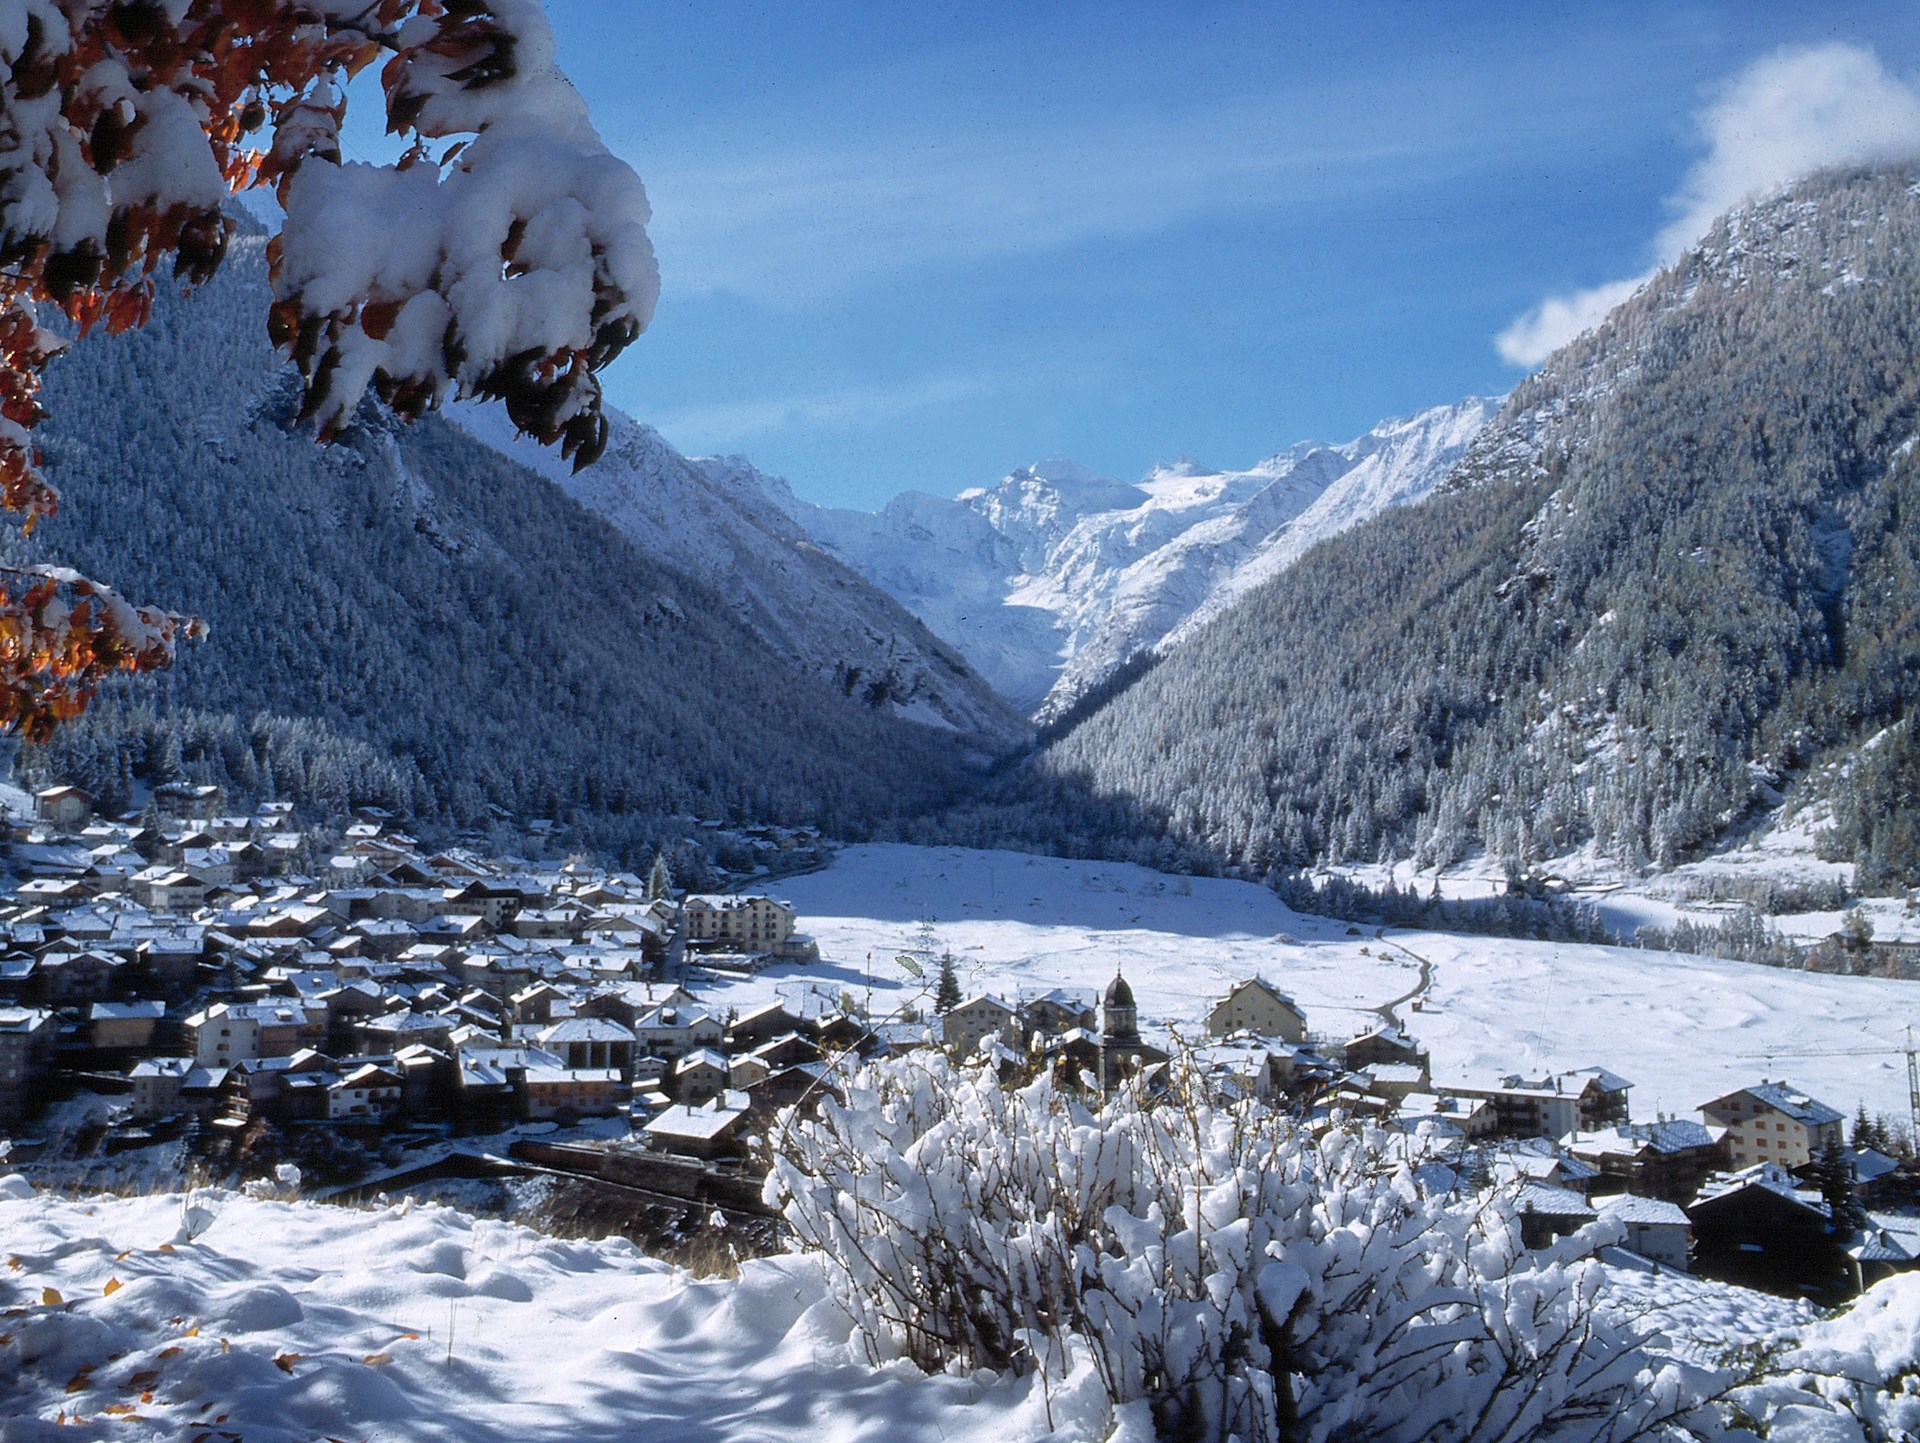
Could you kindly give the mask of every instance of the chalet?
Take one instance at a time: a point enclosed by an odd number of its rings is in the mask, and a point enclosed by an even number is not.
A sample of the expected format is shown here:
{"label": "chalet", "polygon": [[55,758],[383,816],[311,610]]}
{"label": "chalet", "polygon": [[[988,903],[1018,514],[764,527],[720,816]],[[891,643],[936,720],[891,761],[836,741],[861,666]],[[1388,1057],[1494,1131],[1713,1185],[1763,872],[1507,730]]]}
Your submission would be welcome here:
{"label": "chalet", "polygon": [[1581,1193],[1545,1184],[1529,1182],[1521,1186],[1514,1198],[1514,1207],[1520,1223],[1523,1244],[1529,1248],[1545,1247],[1557,1238],[1569,1235],[1596,1220],[1598,1213]]}
{"label": "chalet", "polygon": [[135,874],[129,880],[129,888],[135,900],[156,912],[189,912],[203,905],[207,896],[206,882],[175,866],[154,866]]}
{"label": "chalet", "polygon": [[1356,1072],[1377,1066],[1412,1067],[1416,1069],[1421,1080],[1416,1091],[1426,1091],[1431,1085],[1430,1063],[1427,1052],[1415,1041],[1395,1026],[1384,1026],[1352,1039],[1344,1047],[1344,1066]]}
{"label": "chalet", "polygon": [[1264,978],[1254,977],[1237,982],[1211,1009],[1205,1022],[1209,1036],[1223,1037],[1242,1032],[1299,1043],[1306,1042],[1306,1018],[1302,1008]]}
{"label": "chalet", "polygon": [[224,792],[219,786],[210,784],[195,784],[184,782],[168,782],[155,787],[152,793],[153,802],[163,814],[178,818],[193,816],[207,816],[224,810]]}
{"label": "chalet", "polygon": [[1685,1210],[1672,1201],[1621,1193],[1600,1199],[1596,1204],[1601,1217],[1621,1225],[1626,1233],[1622,1244],[1627,1250],[1649,1261],[1684,1272],[1689,1268],[1692,1239],[1692,1224]]}
{"label": "chalet", "polygon": [[713,1099],[702,1106],[674,1105],[665,1109],[641,1128],[649,1146],[657,1150],[707,1159],[739,1155],[744,1152],[744,1132],[750,1113],[743,1094],[731,1093]]}
{"label": "chalet", "polygon": [[1598,1131],[1625,1123],[1628,1118],[1628,1094],[1632,1083],[1602,1068],[1594,1067],[1530,1078],[1510,1073],[1491,1085],[1453,1087],[1457,1096],[1488,1099],[1494,1106],[1497,1131],[1511,1136],[1558,1138],[1576,1131]]}
{"label": "chalet", "polygon": [[369,1062],[354,1068],[327,1086],[329,1121],[383,1121],[399,1110],[403,1091],[403,1078],[395,1068]]}
{"label": "chalet", "polygon": [[751,1109],[762,1114],[773,1114],[789,1107],[809,1108],[825,1097],[840,1097],[841,1093],[826,1062],[812,1062],[776,1069],[746,1087]]}
{"label": "chalet", "polygon": [[507,882],[490,879],[475,879],[460,886],[445,888],[441,895],[441,913],[452,916],[474,916],[483,919],[489,929],[498,930],[521,909],[523,899],[519,888]]}
{"label": "chalet", "polygon": [[185,1033],[201,1066],[230,1067],[242,1061],[284,1057],[326,1043],[327,1027],[323,1015],[298,1005],[216,1003],[184,1020]]}
{"label": "chalet", "polygon": [[775,1070],[822,1060],[821,1049],[812,1039],[796,1032],[792,1032],[768,1041],[753,1049],[750,1055],[758,1058]]}
{"label": "chalet", "polygon": [[1462,1098],[1441,1094],[1414,1092],[1403,1096],[1384,1124],[1397,1131],[1416,1133],[1428,1127],[1436,1137],[1472,1140],[1489,1135],[1495,1130],[1496,1120],[1492,1104],[1484,1099]]}
{"label": "chalet", "polygon": [[135,1122],[147,1123],[186,1113],[205,1116],[217,1105],[225,1078],[225,1070],[200,1067],[192,1058],[158,1057],[140,1060],[128,1073],[131,1093],[130,1114]]}
{"label": "chalet", "polygon": [[1783,1167],[1769,1161],[1714,1180],[1686,1210],[1694,1230],[1693,1267],[1699,1276],[1788,1296],[1809,1296],[1816,1300],[1841,1301],[1852,1294],[1853,1263],[1831,1230],[1828,1209],[1816,1192],[1800,1189]]}
{"label": "chalet", "polygon": [[730,1085],[730,1071],[727,1057],[711,1048],[698,1048],[679,1059],[674,1066],[669,1091],[680,1102],[691,1105],[703,1103],[724,1093]]}
{"label": "chalet", "polygon": [[717,1048],[724,1040],[725,1030],[721,1022],[695,1006],[678,1004],[658,1007],[638,1018],[633,1027],[637,1050],[642,1054],[672,1060],[698,1048]]}
{"label": "chalet", "polygon": [[131,964],[124,958],[90,948],[84,951],[51,950],[41,956],[37,970],[37,991],[41,1001],[56,1008],[80,1005],[111,998],[123,992],[131,970]]}
{"label": "chalet", "polygon": [[92,813],[94,798],[80,787],[62,785],[40,790],[35,795],[35,813],[40,820],[63,831],[77,831]]}
{"label": "chalet", "polygon": [[1707,1123],[1724,1127],[1733,1167],[1740,1169],[1767,1162],[1788,1169],[1814,1161],[1829,1144],[1842,1144],[1843,1115],[1786,1083],[1765,1082],[1724,1095],[1703,1105],[1700,1110]]}
{"label": "chalet", "polygon": [[371,1053],[391,1054],[413,1044],[442,1049],[449,1047],[454,1022],[447,1017],[423,1014],[407,1008],[361,1018],[354,1027],[362,1047]]}
{"label": "chalet", "polygon": [[591,1117],[611,1116],[619,1110],[621,1083],[620,1074],[612,1069],[575,1069],[535,1060],[527,1065],[519,1080],[522,1116],[529,1120],[564,1120]]}
{"label": "chalet", "polygon": [[959,1058],[970,1057],[990,1037],[1009,1044],[1013,1041],[1017,1017],[1016,1010],[998,998],[982,995],[964,1000],[941,1017],[943,1041],[951,1054]]}
{"label": "chalet", "polygon": [[780,1002],[771,1002],[749,1011],[735,1018],[727,1030],[727,1043],[734,1052],[749,1051],[767,1041],[800,1030],[804,1024]]}
{"label": "chalet", "polygon": [[1562,1150],[1599,1169],[1598,1191],[1621,1191],[1676,1204],[1691,1202],[1709,1176],[1730,1166],[1725,1128],[1679,1119],[1635,1124],[1621,1124],[1599,1132],[1572,1132],[1561,1140]]}

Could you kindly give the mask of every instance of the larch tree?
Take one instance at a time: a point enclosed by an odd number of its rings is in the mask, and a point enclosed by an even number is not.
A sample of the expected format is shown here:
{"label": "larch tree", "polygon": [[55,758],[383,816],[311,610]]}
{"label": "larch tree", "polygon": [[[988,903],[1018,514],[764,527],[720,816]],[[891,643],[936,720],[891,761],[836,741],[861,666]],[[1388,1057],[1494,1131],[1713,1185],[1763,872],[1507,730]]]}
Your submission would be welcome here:
{"label": "larch tree", "polygon": [[[303,418],[330,440],[369,394],[408,420],[453,397],[500,400],[519,429],[586,465],[606,443],[597,373],[648,325],[659,289],[645,194],[637,175],[602,144],[577,93],[555,66],[553,34],[538,0],[0,0],[0,502],[30,529],[59,504],[32,439],[42,370],[67,342],[41,322],[63,315],[71,331],[121,331],[144,324],[165,265],[177,285],[202,282],[220,265],[234,224],[222,207],[237,191],[271,188],[286,216],[269,249],[274,297],[266,325],[305,383]],[[38,740],[81,711],[107,674],[168,665],[178,640],[201,632],[197,620],[126,601],[106,586],[61,567],[39,567],[0,575],[0,728]],[[406,147],[393,165],[343,162],[340,141],[348,81],[378,60],[388,126]]]}

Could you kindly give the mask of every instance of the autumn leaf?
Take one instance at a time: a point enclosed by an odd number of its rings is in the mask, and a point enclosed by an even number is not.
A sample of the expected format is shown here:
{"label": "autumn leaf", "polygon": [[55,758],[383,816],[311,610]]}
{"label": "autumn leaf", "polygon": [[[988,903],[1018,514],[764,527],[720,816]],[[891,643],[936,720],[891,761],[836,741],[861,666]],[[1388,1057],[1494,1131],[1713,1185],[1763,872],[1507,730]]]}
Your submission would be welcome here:
{"label": "autumn leaf", "polygon": [[375,1367],[384,1365],[392,1361],[392,1355],[388,1352],[376,1352],[364,1356],[362,1360],[365,1365]]}
{"label": "autumn leaf", "polygon": [[102,1292],[103,1296],[110,1296],[125,1286],[117,1277],[111,1277],[103,1287]]}
{"label": "autumn leaf", "polygon": [[50,1307],[58,1307],[64,1304],[63,1295],[55,1288],[48,1286],[43,1289],[41,1299],[43,1305]]}
{"label": "autumn leaf", "polygon": [[92,1366],[87,1365],[79,1368],[66,1385],[66,1393],[71,1394],[85,1390],[90,1384],[91,1375],[93,1371]]}
{"label": "autumn leaf", "polygon": [[136,1373],[129,1378],[124,1386],[128,1389],[144,1389],[160,1378],[160,1370],[156,1368],[144,1370]]}
{"label": "autumn leaf", "polygon": [[296,1364],[303,1359],[305,1355],[290,1352],[278,1355],[273,1359],[274,1365],[286,1373],[292,1373]]}

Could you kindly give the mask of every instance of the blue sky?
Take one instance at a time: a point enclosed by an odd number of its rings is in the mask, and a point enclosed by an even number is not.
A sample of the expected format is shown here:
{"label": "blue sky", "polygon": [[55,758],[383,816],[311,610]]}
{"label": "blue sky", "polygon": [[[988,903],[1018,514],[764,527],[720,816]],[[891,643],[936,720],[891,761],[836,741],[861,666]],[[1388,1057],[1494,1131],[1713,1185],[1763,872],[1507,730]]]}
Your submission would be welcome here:
{"label": "blue sky", "polygon": [[[1387,416],[1509,387],[1524,371],[1497,353],[1493,338],[1546,298],[1636,276],[1675,244],[1668,230],[1758,166],[1762,176],[1803,131],[1838,125],[1837,155],[1889,142],[1860,135],[1899,109],[1920,60],[1920,8],[1905,4],[1259,4],[635,4],[625,0],[549,0],[563,64],[585,95],[607,140],[647,181],[664,286],[655,325],[606,376],[613,400],[689,452],[743,452],[815,501],[872,508],[904,488],[950,493],[1058,453],[1127,479],[1185,454],[1217,467],[1244,466],[1304,437],[1343,441]],[[1858,66],[1806,75],[1801,53],[1825,45],[1828,60],[1870,50],[1864,102]],[[1782,95],[1809,84],[1838,91],[1781,120]],[[1749,83],[1772,58],[1773,87]]]}

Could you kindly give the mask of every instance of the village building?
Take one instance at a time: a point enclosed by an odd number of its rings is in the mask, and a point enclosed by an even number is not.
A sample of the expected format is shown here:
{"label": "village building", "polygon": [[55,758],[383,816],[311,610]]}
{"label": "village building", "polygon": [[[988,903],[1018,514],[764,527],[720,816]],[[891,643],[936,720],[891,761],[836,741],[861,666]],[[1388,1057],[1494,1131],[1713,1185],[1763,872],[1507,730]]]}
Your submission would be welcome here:
{"label": "village building", "polygon": [[682,1104],[697,1105],[719,1096],[730,1087],[730,1070],[728,1057],[712,1048],[699,1048],[682,1057],[674,1064],[669,1091]]}
{"label": "village building", "polygon": [[157,1000],[138,1000],[129,1002],[94,1002],[89,1009],[87,1035],[90,1046],[97,1051],[137,1051],[150,1048],[166,1009],[164,1002]]}
{"label": "village building", "polygon": [[94,799],[91,794],[76,786],[61,785],[44,789],[35,793],[35,813],[40,820],[62,831],[78,831],[92,814]]}
{"label": "village building", "polygon": [[1843,1145],[1843,1116],[1836,1110],[1783,1082],[1764,1082],[1756,1086],[1740,1089],[1702,1105],[1700,1110],[1707,1123],[1724,1127],[1733,1168],[1741,1169],[1768,1162],[1789,1169],[1816,1160],[1829,1145]]}
{"label": "village building", "polygon": [[1597,1132],[1628,1122],[1629,1081],[1598,1066],[1530,1077],[1510,1073],[1492,1084],[1454,1087],[1450,1090],[1462,1097],[1487,1099],[1495,1109],[1496,1130],[1509,1136],[1557,1139],[1575,1131]]}
{"label": "village building", "polygon": [[1692,1223],[1684,1209],[1673,1201],[1620,1193],[1599,1199],[1596,1204],[1600,1217],[1620,1224],[1626,1233],[1622,1245],[1628,1251],[1651,1262],[1679,1271],[1689,1270],[1692,1241]]}
{"label": "village building", "polygon": [[670,1105],[640,1129],[649,1145],[658,1150],[707,1160],[739,1155],[744,1152],[744,1132],[751,1114],[744,1094],[733,1092],[714,1098],[700,1106]]}
{"label": "village building", "polygon": [[940,1018],[942,1039],[950,1054],[957,1058],[969,1058],[991,1038],[1010,1046],[1014,1040],[1017,1021],[1017,1010],[1001,999],[983,994],[963,1000]]}
{"label": "village building", "polygon": [[385,1120],[399,1110],[403,1093],[403,1078],[395,1068],[366,1063],[346,1073],[327,1088],[329,1120],[370,1122]]}
{"label": "village building", "polygon": [[183,1114],[208,1115],[218,1103],[225,1078],[225,1070],[204,1068],[189,1057],[156,1057],[140,1060],[128,1073],[130,1088],[130,1116],[138,1123],[148,1123]]}
{"label": "village building", "polygon": [[1206,1020],[1206,1029],[1210,1036],[1223,1037],[1242,1032],[1299,1043],[1307,1041],[1307,1026],[1304,1011],[1289,997],[1263,978],[1253,977],[1237,982],[1211,1009]]}
{"label": "village building", "polygon": [[1635,1124],[1623,1124],[1598,1132],[1572,1132],[1560,1141],[1564,1152],[1597,1168],[1601,1178],[1595,1190],[1627,1192],[1676,1204],[1691,1202],[1709,1176],[1730,1166],[1727,1129],[1679,1119]]}
{"label": "village building", "polygon": [[[1384,1026],[1352,1039],[1346,1044],[1342,1053],[1344,1064],[1350,1071],[1361,1072],[1377,1067],[1414,1068],[1419,1081],[1414,1091],[1425,1092],[1431,1089],[1430,1061],[1427,1052],[1414,1040],[1396,1026]],[[1403,1074],[1385,1074],[1394,1078]]]}
{"label": "village building", "polygon": [[785,950],[794,933],[796,913],[790,904],[760,895],[694,895],[684,898],[681,909],[686,939],[692,945],[719,945],[735,950],[778,954]]}
{"label": "village building", "polygon": [[55,1037],[52,1012],[40,1009],[9,1007],[0,1009],[0,1121],[15,1122],[39,1110]]}
{"label": "village building", "polygon": [[1685,1210],[1694,1228],[1693,1271],[1702,1277],[1788,1296],[1808,1296],[1833,1303],[1853,1295],[1854,1265],[1832,1231],[1828,1209],[1816,1191],[1802,1188],[1780,1165],[1768,1161],[1716,1179]]}

